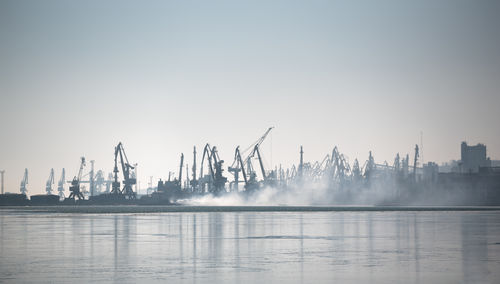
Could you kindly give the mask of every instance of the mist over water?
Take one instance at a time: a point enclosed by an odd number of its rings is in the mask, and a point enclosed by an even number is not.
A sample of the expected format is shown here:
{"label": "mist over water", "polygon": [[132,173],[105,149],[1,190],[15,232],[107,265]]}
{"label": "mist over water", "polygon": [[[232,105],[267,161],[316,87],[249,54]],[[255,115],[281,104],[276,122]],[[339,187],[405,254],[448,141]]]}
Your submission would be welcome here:
{"label": "mist over water", "polygon": [[312,200],[312,195],[304,194],[301,196],[294,194],[295,190],[291,191],[290,190],[286,191],[278,189],[274,187],[266,187],[253,193],[247,194],[240,192],[231,192],[218,197],[211,194],[179,201],[179,203],[187,205],[214,206],[266,206],[289,205],[319,205]]}
{"label": "mist over water", "polygon": [[329,188],[326,184],[318,183],[312,183],[308,185],[295,185],[289,186],[285,189],[269,186],[264,187],[251,193],[237,192],[231,192],[218,196],[211,194],[206,195],[189,199],[180,200],[179,203],[186,205],[211,206],[303,206],[337,205],[341,204],[350,205],[376,205],[392,197],[397,190],[393,187],[386,185],[373,186],[366,190],[353,188],[335,189]]}
{"label": "mist over water", "polygon": [[421,186],[417,188],[406,187],[398,185],[393,180],[375,180],[369,185],[362,183],[341,187],[332,187],[320,182],[316,183],[289,185],[285,188],[266,186],[251,193],[247,193],[243,191],[225,193],[219,196],[211,194],[207,194],[177,201],[179,204],[197,206],[317,206],[340,205],[366,205],[370,206],[385,205],[420,206],[424,205],[445,206],[474,205],[467,192],[459,189],[448,191],[438,186]]}

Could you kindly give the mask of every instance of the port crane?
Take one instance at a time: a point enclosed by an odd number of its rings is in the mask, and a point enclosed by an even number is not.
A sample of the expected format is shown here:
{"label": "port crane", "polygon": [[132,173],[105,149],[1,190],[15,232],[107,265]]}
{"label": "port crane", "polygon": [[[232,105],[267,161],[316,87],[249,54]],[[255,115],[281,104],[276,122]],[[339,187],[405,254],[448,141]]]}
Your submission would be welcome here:
{"label": "port crane", "polygon": [[239,150],[239,146],[238,145],[235,151],[235,155],[234,160],[231,166],[228,167],[228,171],[232,173],[234,177],[234,181],[230,183],[230,191],[238,191],[239,177],[239,173],[242,172],[244,178],[245,188],[246,189],[248,185],[248,181],[244,169],[244,164]]}
{"label": "port crane", "polygon": [[232,172],[235,178],[234,185],[233,187],[235,191],[238,191],[239,174],[240,171],[242,173],[245,185],[245,190],[250,190],[257,185],[254,183],[249,183],[246,172],[245,171],[245,165],[241,156],[240,149],[239,151],[239,146],[236,147],[234,161],[232,166],[228,167],[228,171]]}
{"label": "port crane", "polygon": [[330,156],[330,154],[327,154],[320,163],[319,161],[318,161],[314,163],[312,169],[311,176],[313,180],[319,180],[321,179],[323,174],[327,171],[330,166],[331,161]]}
{"label": "port crane", "polygon": [[400,156],[398,152],[394,160],[393,167],[396,174],[399,174],[401,166],[400,160]]}
{"label": "port crane", "polygon": [[[136,184],[136,177],[132,176],[130,170],[134,170],[134,166],[130,165],[124,149],[121,142],[115,147],[114,160],[114,180],[112,184],[112,188],[111,193],[114,194],[120,194],[124,196],[129,199],[136,199],[136,194],[131,187]],[[120,191],[120,183],[118,180],[118,157],[120,158],[120,162],[123,176],[124,180],[123,181],[124,187]]]}
{"label": "port crane", "polygon": [[183,169],[184,157],[183,153],[181,153],[180,162],[179,173],[178,180],[176,181],[177,187],[178,185],[180,189],[182,185],[182,175]]}
{"label": "port crane", "polygon": [[224,161],[219,158],[216,146],[210,147],[209,143],[207,143],[204,148],[201,162],[200,173],[200,179],[203,179],[203,167],[205,159],[206,159],[208,163],[209,175],[210,181],[208,191],[217,194],[221,193],[224,189],[225,183],[227,182],[227,178],[222,175],[223,171],[222,165]]}
{"label": "port crane", "polygon": [[191,186],[191,188],[193,192],[197,191],[198,185],[198,181],[196,177],[196,148],[194,145],[193,150],[193,158],[192,175],[192,180],[189,182]]}
{"label": "port crane", "polygon": [[[234,186],[237,188],[239,181],[239,172],[243,172],[246,165],[245,180],[245,190],[254,189],[258,187],[256,171],[254,169],[251,161],[256,155],[259,162],[260,169],[263,179],[264,184],[270,183],[272,174],[267,176],[264,166],[262,157],[260,151],[260,146],[274,127],[269,127],[266,131],[258,140],[251,144],[248,148],[243,151],[244,154],[250,151],[247,157],[244,160],[240,158],[242,156],[238,146],[235,152],[235,158],[232,164],[228,169],[234,176]],[[241,159],[240,161],[237,159]]]}
{"label": "port crane", "polygon": [[[113,182],[113,177],[112,173],[109,173],[108,178],[104,178],[105,174],[102,170],[94,171],[94,160],[91,160],[91,167],[90,172],[82,176],[81,181],[80,179],[80,184],[89,184],[90,192],[87,191],[87,193],[90,193],[90,196],[98,195],[104,192],[109,193],[110,191],[110,187]],[[84,178],[88,177],[88,180],[84,179]],[[72,183],[69,180],[68,183]],[[102,188],[105,187],[105,190]]]}
{"label": "port crane", "polygon": [[413,171],[413,179],[416,183],[417,180],[417,176],[416,173],[418,160],[419,156],[419,148],[417,144],[416,143],[415,148],[414,160]]}
{"label": "port crane", "polygon": [[[208,184],[210,188],[210,185],[213,181],[215,178],[214,172],[211,159],[211,150],[210,152],[211,147],[210,147],[209,143],[207,143],[204,148],[200,166],[200,181],[202,181],[202,187],[201,189],[204,193],[205,189],[205,184]],[[207,181],[203,174],[205,158],[208,162],[208,164],[209,176],[208,174],[209,180]]]}
{"label": "port crane", "polygon": [[215,169],[214,176],[214,189],[216,194],[218,194],[225,190],[224,188],[227,181],[227,178],[222,175],[223,171],[222,163],[223,165],[224,161],[219,158],[218,152],[216,147],[215,146],[212,148],[211,155],[211,160],[213,159],[212,163]]}
{"label": "port crane", "polygon": [[[104,173],[102,170],[98,170],[95,176],[94,181],[94,187],[95,189],[94,196],[97,192],[97,194],[101,194],[103,191],[103,186],[108,184],[108,183],[112,182],[110,178],[110,180],[106,180],[104,177]],[[92,190],[92,187],[91,188]]]}
{"label": "port crane", "polygon": [[[91,165],[90,170],[87,174],[83,175],[81,180],[80,181],[81,184],[89,184],[89,191],[86,191],[86,194],[90,194],[90,196],[95,196],[93,195],[101,194],[103,190],[102,189],[104,185],[108,188],[110,186],[108,185],[112,183],[112,177],[107,180],[104,177],[104,173],[102,170],[98,170],[96,173],[94,168],[95,162],[96,161],[92,160],[90,162]],[[88,180],[84,179],[82,178],[85,178],[88,177]]]}
{"label": "port crane", "polygon": [[365,162],[364,171],[364,177],[368,180],[372,177],[376,168],[376,165],[371,151],[369,151],[369,157],[367,161]]}
{"label": "port crane", "polygon": [[65,197],[64,191],[65,175],[65,170],[63,167],[61,177],[58,183],[58,191],[60,199],[62,199],[62,201]]}
{"label": "port crane", "polygon": [[355,159],[353,165],[352,174],[354,181],[358,181],[362,179],[362,176],[360,168],[358,159]]}
{"label": "port crane", "polygon": [[336,145],[332,151],[330,165],[333,179],[338,182],[341,187],[345,185],[346,181],[347,180],[352,176],[351,169],[347,160],[345,156],[339,152],[338,147],[337,149]]}
{"label": "port crane", "polygon": [[50,172],[49,178],[48,179],[46,183],[46,191],[47,195],[51,195],[52,193],[52,186],[54,183],[54,169],[52,168]]}
{"label": "port crane", "polygon": [[26,185],[27,187],[28,181],[28,170],[26,167],[25,170],[23,178],[20,184],[20,190],[21,194],[22,194],[26,195],[27,191],[28,191]]}
{"label": "port crane", "polygon": [[71,183],[71,185],[69,189],[70,191],[69,199],[74,199],[79,198],[77,199],[82,200],[85,198],[80,190],[80,182],[82,174],[83,169],[85,165],[85,158],[81,156],[81,161],[79,170],[78,175],[74,177]]}

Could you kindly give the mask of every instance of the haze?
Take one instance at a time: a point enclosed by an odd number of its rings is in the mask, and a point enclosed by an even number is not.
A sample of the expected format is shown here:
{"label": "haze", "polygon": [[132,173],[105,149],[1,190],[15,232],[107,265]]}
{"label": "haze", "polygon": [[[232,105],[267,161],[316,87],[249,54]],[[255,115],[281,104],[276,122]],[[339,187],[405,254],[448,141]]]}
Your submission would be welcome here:
{"label": "haze", "polygon": [[5,190],[18,193],[24,169],[29,168],[29,194],[42,193],[51,168],[56,169],[56,181],[64,166],[69,180],[76,174],[81,155],[95,162],[96,169],[112,171],[114,148],[121,140],[131,162],[139,164],[139,182],[144,189],[150,176],[166,179],[170,170],[176,172],[181,151],[191,168],[193,144],[200,148],[208,142],[217,147],[227,166],[232,162],[234,149],[239,144],[243,149],[261,136],[269,126],[276,127],[263,146],[268,168],[281,164],[286,168],[298,162],[299,145],[304,145],[305,161],[320,160],[336,146],[351,159],[365,161],[371,149],[377,162],[392,161],[396,153],[412,153],[423,131],[425,161],[443,162],[460,158],[460,141],[486,143],[491,159],[500,159],[500,112],[500,1],[494,1],[208,1],[1,1],[0,8],[0,168],[5,170]]}

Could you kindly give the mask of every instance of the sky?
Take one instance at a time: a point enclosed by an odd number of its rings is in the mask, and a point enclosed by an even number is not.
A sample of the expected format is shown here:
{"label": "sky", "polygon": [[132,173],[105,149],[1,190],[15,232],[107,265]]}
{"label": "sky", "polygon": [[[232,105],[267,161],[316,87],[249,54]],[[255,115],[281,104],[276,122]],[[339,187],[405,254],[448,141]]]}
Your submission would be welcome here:
{"label": "sky", "polygon": [[430,0],[273,1],[54,1],[0,0],[0,169],[5,170],[5,192],[17,192],[26,167],[29,171],[28,194],[42,194],[51,168],[56,170],[56,182],[63,167],[69,180],[77,173],[80,157],[95,161],[95,167],[109,173],[113,169],[114,147],[121,141],[131,163],[137,163],[140,187],[145,189],[151,175],[155,182],[178,170],[180,153],[185,153],[185,163],[192,165],[192,149],[195,144],[200,152],[206,142],[217,147],[226,167],[232,163],[236,145],[245,148],[259,138],[269,126],[275,127],[262,146],[267,168],[298,163],[300,145],[304,146],[304,160],[312,162],[320,160],[336,146],[353,162],[356,157],[362,165],[372,150],[377,163],[393,161],[396,153],[413,155],[414,147],[423,140],[423,160],[441,163],[460,158],[460,141],[486,144],[489,158],[500,159],[500,1]]}

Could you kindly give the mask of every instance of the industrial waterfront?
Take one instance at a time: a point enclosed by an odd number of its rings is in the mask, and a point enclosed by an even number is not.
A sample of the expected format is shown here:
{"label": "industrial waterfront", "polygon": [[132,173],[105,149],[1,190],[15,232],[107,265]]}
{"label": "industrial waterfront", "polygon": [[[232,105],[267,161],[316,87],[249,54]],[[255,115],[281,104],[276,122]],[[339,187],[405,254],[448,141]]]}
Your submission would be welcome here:
{"label": "industrial waterfront", "polygon": [[103,1],[1,0],[0,11],[0,283],[179,283],[183,284],[238,283],[328,284],[333,283],[454,283],[500,283],[500,99],[500,1],[434,0],[412,1],[281,1],[165,1],[109,0]]}
{"label": "industrial waterfront", "polygon": [[[57,185],[57,194],[53,194],[55,179],[54,169],[50,170],[44,195],[39,194],[28,197],[28,169],[25,170],[18,194],[4,194],[0,195],[0,205],[177,205],[181,204],[196,205],[225,205],[230,206],[253,205],[349,205],[402,206],[406,205],[429,206],[487,206],[500,205],[500,167],[493,165],[486,152],[486,146],[482,144],[470,146],[464,141],[461,145],[461,159],[449,165],[447,171],[440,171],[438,164],[434,162],[420,162],[420,149],[418,143],[414,149],[414,153],[403,155],[396,153],[392,163],[376,161],[375,154],[370,151],[366,160],[360,163],[357,158],[352,162],[336,147],[320,161],[307,161],[303,147],[299,147],[297,163],[288,168],[277,166],[270,168],[266,165],[261,149],[262,144],[274,127],[269,127],[262,136],[244,150],[240,150],[240,146],[235,147],[232,163],[227,166],[219,155],[217,147],[207,143],[203,148],[200,159],[197,155],[197,148],[193,147],[191,169],[185,162],[184,154],[180,153],[180,161],[176,177],[172,170],[154,185],[151,178],[146,194],[138,194],[136,173],[137,164],[130,161],[121,142],[114,148],[113,172],[106,175],[104,171],[94,169],[94,160],[90,160],[90,170],[86,169],[87,161],[85,157],[81,157],[78,171],[72,179],[67,180],[64,167]],[[69,196],[65,191],[69,183]]]}

